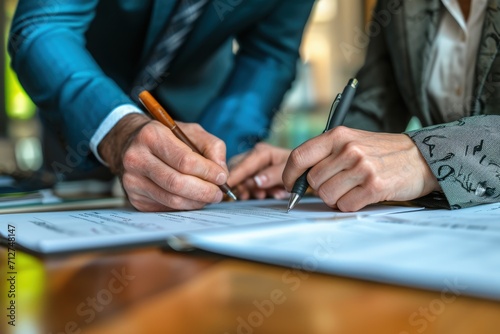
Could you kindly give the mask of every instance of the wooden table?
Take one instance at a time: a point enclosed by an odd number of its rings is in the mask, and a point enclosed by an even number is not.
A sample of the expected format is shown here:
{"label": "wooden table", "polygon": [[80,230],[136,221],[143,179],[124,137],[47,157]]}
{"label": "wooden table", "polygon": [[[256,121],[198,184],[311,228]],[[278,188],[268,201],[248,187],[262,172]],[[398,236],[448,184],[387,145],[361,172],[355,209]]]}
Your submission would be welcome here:
{"label": "wooden table", "polygon": [[462,296],[460,290],[451,286],[447,291],[433,292],[319,274],[239,260],[201,252],[179,253],[154,247],[55,256],[43,258],[16,250],[16,327],[9,326],[6,307],[8,289],[6,261],[7,252],[5,248],[0,249],[2,280],[1,333],[134,334],[172,333],[177,334],[239,334],[278,333],[291,334],[323,334],[327,333],[356,334],[470,333],[500,333],[500,303]]}

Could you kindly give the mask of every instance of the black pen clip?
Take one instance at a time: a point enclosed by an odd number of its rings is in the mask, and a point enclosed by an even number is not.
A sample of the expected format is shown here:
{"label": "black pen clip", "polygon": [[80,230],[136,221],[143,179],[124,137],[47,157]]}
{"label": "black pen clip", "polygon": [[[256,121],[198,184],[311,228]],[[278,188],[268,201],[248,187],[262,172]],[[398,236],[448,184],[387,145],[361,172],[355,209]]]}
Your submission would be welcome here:
{"label": "black pen clip", "polygon": [[324,132],[325,132],[331,129],[331,125],[334,113],[338,106],[338,105],[340,102],[342,95],[341,93],[338,93],[331,106],[330,111],[328,118],[328,119]]}

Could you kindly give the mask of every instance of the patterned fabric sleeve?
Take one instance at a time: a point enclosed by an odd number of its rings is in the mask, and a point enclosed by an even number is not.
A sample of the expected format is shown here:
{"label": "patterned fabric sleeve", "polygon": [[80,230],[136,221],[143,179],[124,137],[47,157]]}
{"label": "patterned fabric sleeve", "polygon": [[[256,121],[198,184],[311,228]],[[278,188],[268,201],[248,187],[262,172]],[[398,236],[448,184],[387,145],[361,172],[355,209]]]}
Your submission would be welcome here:
{"label": "patterned fabric sleeve", "polygon": [[407,133],[415,143],[439,182],[451,208],[456,209],[500,201],[500,115],[483,115],[464,118],[457,121],[425,128]]}

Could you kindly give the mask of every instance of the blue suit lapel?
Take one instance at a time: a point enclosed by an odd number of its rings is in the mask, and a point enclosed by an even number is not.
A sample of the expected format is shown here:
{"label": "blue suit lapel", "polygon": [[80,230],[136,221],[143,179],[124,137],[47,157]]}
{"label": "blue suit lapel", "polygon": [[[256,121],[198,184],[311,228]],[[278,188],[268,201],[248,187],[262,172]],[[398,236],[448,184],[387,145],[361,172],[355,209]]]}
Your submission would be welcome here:
{"label": "blue suit lapel", "polygon": [[429,71],[428,65],[430,60],[432,43],[437,33],[438,25],[441,12],[441,0],[427,0],[425,1],[404,1],[404,6],[406,22],[406,40],[409,51],[409,61],[411,69],[413,84],[417,92],[417,99],[420,105],[424,117],[426,117],[426,123],[431,124],[431,115],[425,94],[425,84],[428,77]]}
{"label": "blue suit lapel", "polygon": [[165,25],[168,21],[168,17],[173,13],[173,10],[178,0],[151,0],[154,1],[151,18],[146,37],[141,58],[141,62],[144,62],[154,46],[165,27]]}

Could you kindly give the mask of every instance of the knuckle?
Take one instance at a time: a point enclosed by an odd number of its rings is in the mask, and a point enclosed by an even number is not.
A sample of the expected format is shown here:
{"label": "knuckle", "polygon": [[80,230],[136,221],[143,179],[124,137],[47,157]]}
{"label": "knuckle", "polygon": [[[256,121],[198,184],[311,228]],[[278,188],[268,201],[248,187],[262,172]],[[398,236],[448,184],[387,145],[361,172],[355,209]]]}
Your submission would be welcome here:
{"label": "knuckle", "polygon": [[371,180],[371,187],[374,191],[375,193],[379,193],[385,189],[386,188],[386,184],[381,177],[373,177]]}
{"label": "knuckle", "polygon": [[200,131],[198,130],[203,130],[204,132],[204,128],[198,123],[190,123],[195,130]]}
{"label": "knuckle", "polygon": [[146,125],[137,133],[136,138],[139,142],[147,143],[155,143],[156,141],[155,139],[157,138],[155,129],[154,125],[150,123]]}
{"label": "knuckle", "polygon": [[203,202],[207,203],[212,202],[216,195],[215,195],[213,190],[208,187],[202,187],[204,188],[200,189],[199,190],[200,201]]}
{"label": "knuckle", "polygon": [[130,198],[129,196],[129,203],[137,210],[143,212],[145,211],[142,205],[138,200],[137,202],[134,198]]}
{"label": "knuckle", "polygon": [[121,181],[123,187],[126,192],[128,192],[128,188],[132,188],[133,182],[134,177],[129,173],[125,172],[122,176]]}
{"label": "knuckle", "polygon": [[289,162],[294,166],[300,168],[302,168],[305,164],[306,163],[305,158],[301,150],[297,148],[291,152],[289,159]]}
{"label": "knuckle", "polygon": [[386,188],[386,184],[380,177],[374,176],[368,179],[367,188],[367,193],[368,191],[369,198],[376,199],[382,194]]}
{"label": "knuckle", "polygon": [[122,163],[125,170],[131,169],[135,168],[141,164],[141,160],[136,153],[132,150],[127,150],[124,154],[122,159]]}
{"label": "knuckle", "polygon": [[374,163],[369,159],[365,157],[361,157],[358,162],[358,167],[360,171],[360,173],[366,175],[367,178],[371,180],[377,178],[378,172],[377,174],[377,169]]}
{"label": "knuckle", "polygon": [[181,192],[184,187],[184,182],[182,182],[181,178],[178,174],[170,173],[167,177],[165,181],[166,189],[167,190],[172,193],[177,194]]}
{"label": "knuckle", "polygon": [[356,204],[350,202],[346,200],[340,199],[339,200],[337,203],[337,207],[340,211],[345,212],[354,212],[358,210],[360,210],[359,209]]}
{"label": "knuckle", "polygon": [[336,199],[331,192],[326,189],[326,187],[322,186],[318,189],[318,195],[323,201],[326,205],[330,207],[334,207],[336,204]]}
{"label": "knuckle", "polygon": [[136,202],[132,203],[131,201],[132,206],[136,209],[141,212],[149,212],[156,211],[150,204],[146,204],[141,202]]}
{"label": "knuckle", "polygon": [[171,196],[168,200],[168,207],[173,208],[171,209],[179,210],[184,209],[184,201],[185,201],[182,197],[176,196]]}
{"label": "knuckle", "polygon": [[192,132],[190,131],[196,132],[205,131],[203,127],[198,123],[185,123],[181,125],[183,125],[183,128],[186,128],[186,130]]}
{"label": "knuckle", "polygon": [[192,171],[196,164],[196,160],[195,155],[190,152],[183,152],[185,153],[181,154],[179,158],[177,163],[177,167],[178,171],[183,172],[181,173],[187,174]]}
{"label": "knuckle", "polygon": [[351,130],[347,127],[341,125],[334,128],[334,129],[329,132],[329,135],[333,138],[331,139],[337,140],[341,139],[346,138]]}
{"label": "knuckle", "polygon": [[307,176],[307,180],[310,187],[314,190],[318,190],[318,188],[322,185],[318,184],[318,183],[315,176],[317,175],[313,173],[316,171],[313,169],[314,170],[310,170]]}
{"label": "knuckle", "polygon": [[135,203],[139,202],[139,196],[136,194],[132,192],[125,190],[126,192],[128,201],[135,207]]}
{"label": "knuckle", "polygon": [[353,141],[346,143],[345,148],[345,154],[346,154],[348,158],[352,159],[356,159],[356,160],[360,159],[364,157],[362,150],[356,142],[351,142]]}
{"label": "knuckle", "polygon": [[226,149],[226,145],[224,141],[216,137],[214,137],[214,139],[212,143],[211,144],[213,150],[218,151],[225,151]]}
{"label": "knuckle", "polygon": [[148,211],[148,205],[140,199],[140,197],[133,194],[131,194],[128,196],[128,200],[133,207],[139,211],[143,212]]}
{"label": "knuckle", "polygon": [[[365,181],[361,186],[362,192],[362,197],[366,203],[365,205],[371,203],[375,203],[380,202],[386,192],[387,187],[383,180],[377,177],[368,177]],[[351,204],[351,208],[353,207],[355,203]]]}

